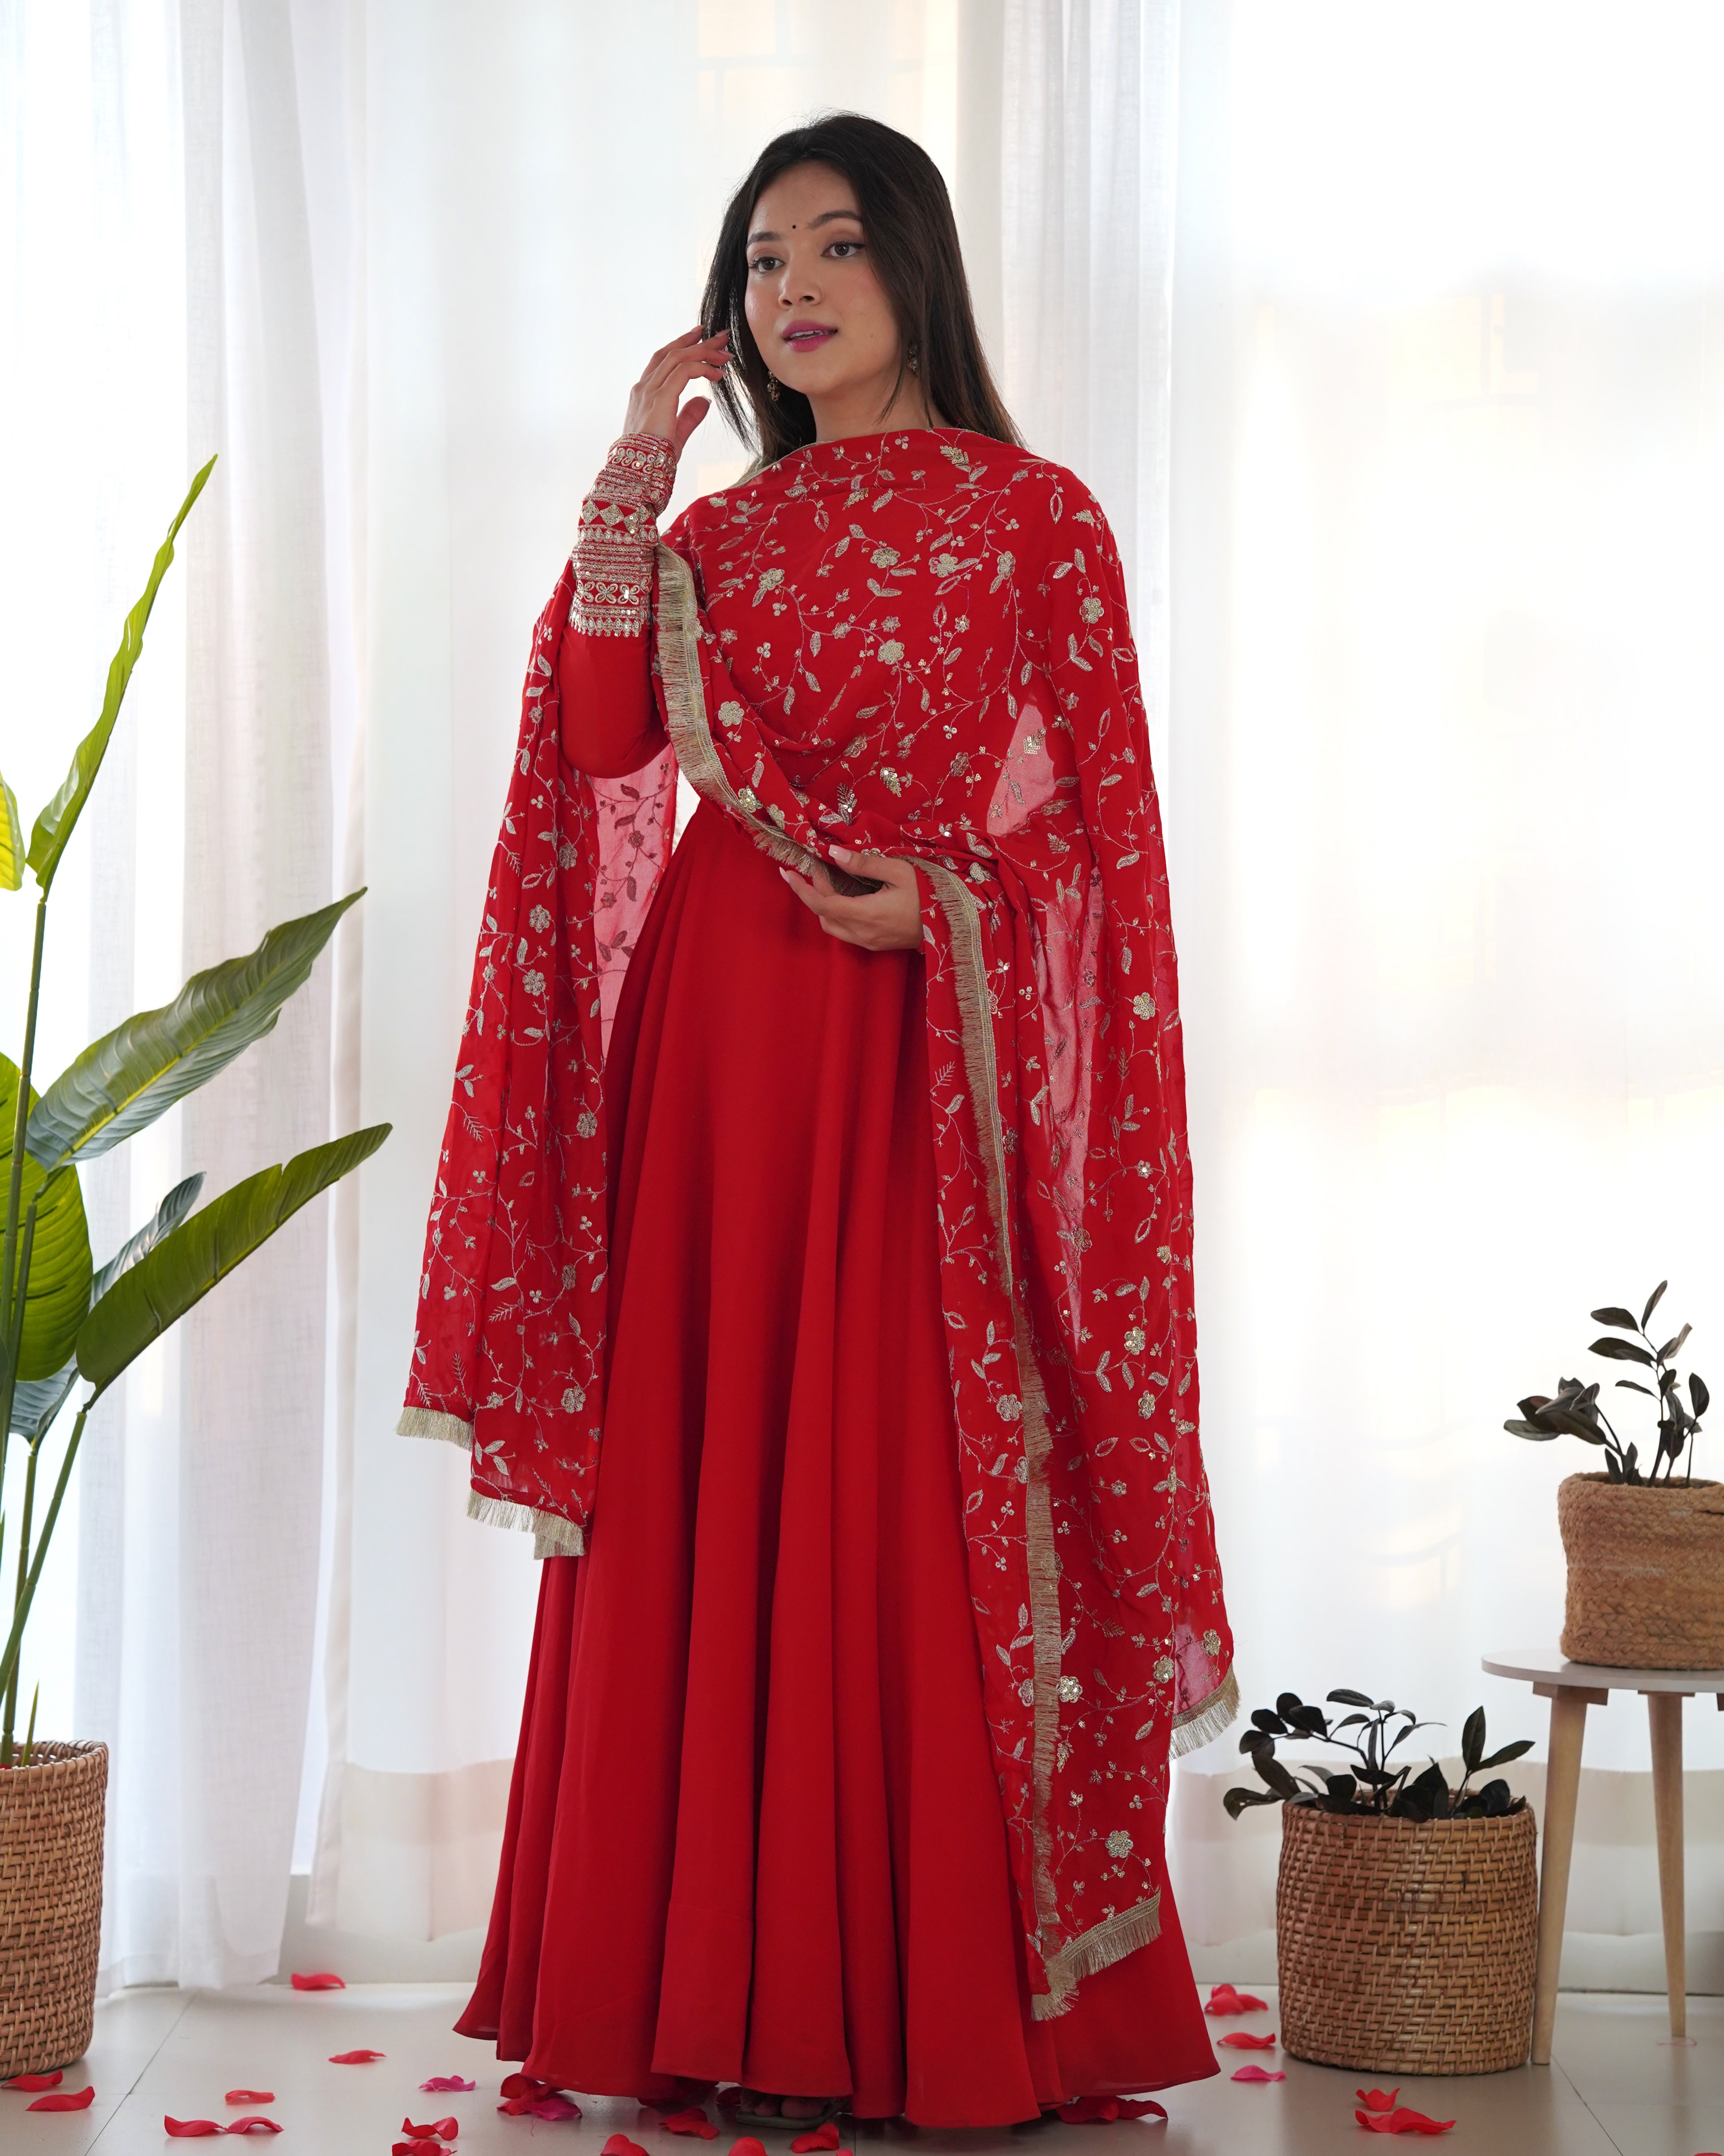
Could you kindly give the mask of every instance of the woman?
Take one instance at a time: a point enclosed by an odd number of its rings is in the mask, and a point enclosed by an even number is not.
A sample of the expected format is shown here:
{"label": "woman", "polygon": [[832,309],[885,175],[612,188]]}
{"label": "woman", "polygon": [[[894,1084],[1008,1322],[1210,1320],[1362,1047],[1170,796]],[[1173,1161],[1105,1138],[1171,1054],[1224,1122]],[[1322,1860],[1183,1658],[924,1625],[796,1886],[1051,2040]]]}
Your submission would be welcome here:
{"label": "woman", "polygon": [[[546,1566],[495,1912],[478,1988],[459,2026],[556,2085],[657,2099],[740,2081],[745,2118],[800,2126],[839,2108],[931,2125],[1003,2125],[1078,2096],[1148,2090],[1216,2071],[1162,1866],[1168,1755],[1224,1727],[1236,1699],[1198,1446],[1182,1065],[1161,841],[1119,566],[1101,510],[1073,475],[1024,451],[987,373],[942,182],[918,146],[875,121],[840,115],[773,141],[730,205],[697,329],[653,356],[582,517],[573,560],[539,626],[430,1231],[406,1430],[469,1446],[476,1515],[536,1528]],[[657,543],[679,454],[706,410],[702,383],[762,444],[755,475],[695,504]],[[670,855],[679,767],[703,798]]]}

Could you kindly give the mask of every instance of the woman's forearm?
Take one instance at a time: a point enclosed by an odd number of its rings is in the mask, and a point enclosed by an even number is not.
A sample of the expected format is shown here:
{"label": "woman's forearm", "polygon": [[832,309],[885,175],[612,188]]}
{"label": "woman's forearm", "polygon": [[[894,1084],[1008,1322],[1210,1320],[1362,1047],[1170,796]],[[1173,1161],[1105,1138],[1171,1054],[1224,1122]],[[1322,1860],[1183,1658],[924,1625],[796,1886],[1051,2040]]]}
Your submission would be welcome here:
{"label": "woman's forearm", "polygon": [[670,444],[654,435],[636,434],[616,442],[583,506],[574,552],[575,596],[557,657],[562,742],[567,760],[593,777],[617,777],[638,770],[664,748],[666,740],[656,709],[650,678],[650,609],[657,516],[667,504],[675,478],[675,456]]}

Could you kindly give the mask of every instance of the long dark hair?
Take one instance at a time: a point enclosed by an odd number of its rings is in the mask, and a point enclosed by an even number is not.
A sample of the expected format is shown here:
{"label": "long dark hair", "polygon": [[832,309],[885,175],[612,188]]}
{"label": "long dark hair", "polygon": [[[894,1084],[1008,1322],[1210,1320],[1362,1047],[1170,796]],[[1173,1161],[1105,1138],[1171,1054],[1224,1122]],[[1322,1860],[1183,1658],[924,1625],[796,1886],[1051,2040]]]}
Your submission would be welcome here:
{"label": "long dark hair", "polygon": [[1021,447],[1022,440],[994,385],[977,332],[951,203],[939,169],[918,143],[883,123],[859,114],[839,111],[779,136],[766,146],[726,208],[701,301],[706,332],[729,328],[733,362],[713,390],[722,411],[740,434],[757,442],[762,466],[817,439],[813,413],[806,396],[772,380],[745,317],[749,222],[761,193],[788,168],[808,162],[823,163],[844,176],[854,190],[875,270],[894,311],[900,335],[900,366],[891,397],[900,390],[912,351],[926,403],[944,423]]}

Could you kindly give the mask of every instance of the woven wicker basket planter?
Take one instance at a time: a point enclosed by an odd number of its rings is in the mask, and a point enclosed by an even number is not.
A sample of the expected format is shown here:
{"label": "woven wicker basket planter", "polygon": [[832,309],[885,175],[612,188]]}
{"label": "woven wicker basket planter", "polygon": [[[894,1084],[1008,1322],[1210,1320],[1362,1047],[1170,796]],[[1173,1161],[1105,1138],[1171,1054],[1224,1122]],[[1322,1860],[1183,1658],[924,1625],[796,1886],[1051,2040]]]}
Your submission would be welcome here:
{"label": "woven wicker basket planter", "polygon": [[1315,2062],[1382,2075],[1471,2074],[1521,2066],[1528,2056],[1536,1964],[1535,1824],[1530,1808],[1501,1819],[1416,1821],[1338,1815],[1285,1805],[1277,1894],[1277,1948],[1281,2045],[1292,2055]]}
{"label": "woven wicker basket planter", "polygon": [[1614,1667],[1680,1670],[1724,1668],[1724,1485],[1699,1481],[1637,1486],[1611,1484],[1604,1475],[1571,1476],[1558,1486],[1558,1519],[1568,1560],[1567,1607],[1561,1650],[1573,1661]]}
{"label": "woven wicker basket planter", "polygon": [[51,2071],[81,2056],[91,2039],[100,1926],[107,1749],[100,1743],[38,1743],[30,1767],[0,1771],[0,2080],[20,2073]]}

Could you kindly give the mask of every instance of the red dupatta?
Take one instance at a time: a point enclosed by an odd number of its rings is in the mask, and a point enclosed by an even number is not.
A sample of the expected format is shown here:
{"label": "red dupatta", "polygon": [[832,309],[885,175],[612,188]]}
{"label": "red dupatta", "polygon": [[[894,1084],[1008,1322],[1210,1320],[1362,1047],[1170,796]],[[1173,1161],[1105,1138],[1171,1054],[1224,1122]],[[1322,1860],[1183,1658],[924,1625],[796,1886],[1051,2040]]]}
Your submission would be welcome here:
{"label": "red dupatta", "polygon": [[804,868],[835,843],[911,859],[921,877],[943,1295],[975,1617],[1036,2014],[1062,2012],[1080,1979],[1157,1936],[1168,1756],[1217,1735],[1236,1711],[1231,1650],[1200,1453],[1183,1064],[1162,845],[1121,571],[1101,510],[1069,472],[960,430],[924,430],[807,449],[691,508],[658,552],[654,675],[671,748],[629,781],[588,779],[560,757],[554,657],[572,596],[567,572],[536,629],[521,733],[430,1225],[405,1430],[470,1445],[475,1513],[536,1528],[541,1553],[583,1548],[602,1436],[607,1158],[600,1070],[617,985],[668,853],[676,767],[777,860]]}

